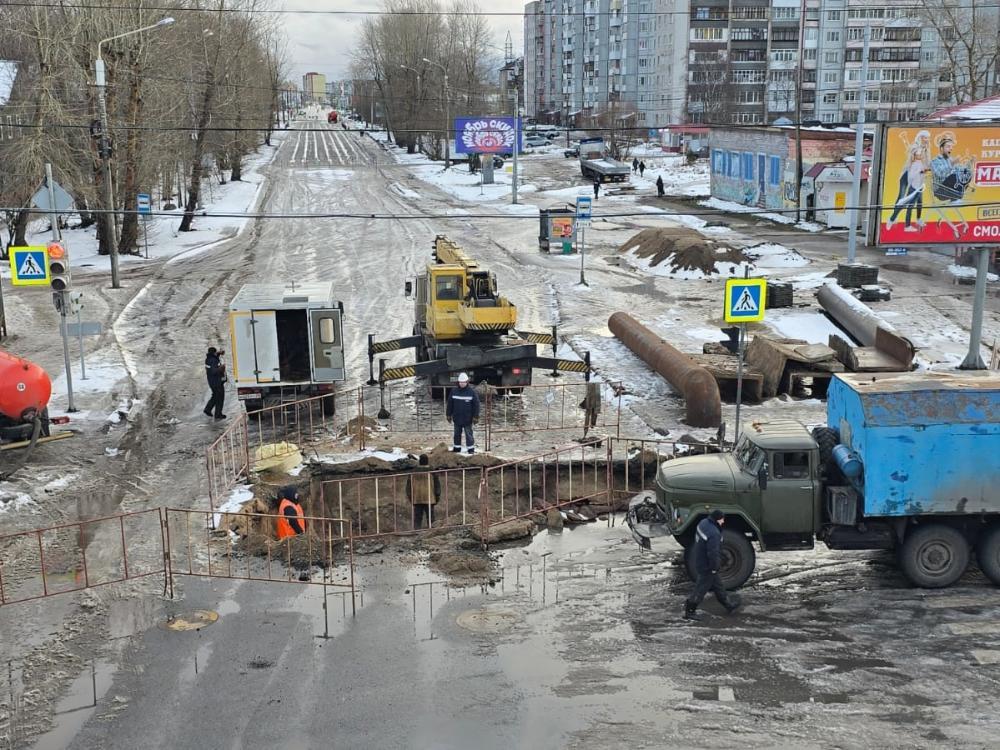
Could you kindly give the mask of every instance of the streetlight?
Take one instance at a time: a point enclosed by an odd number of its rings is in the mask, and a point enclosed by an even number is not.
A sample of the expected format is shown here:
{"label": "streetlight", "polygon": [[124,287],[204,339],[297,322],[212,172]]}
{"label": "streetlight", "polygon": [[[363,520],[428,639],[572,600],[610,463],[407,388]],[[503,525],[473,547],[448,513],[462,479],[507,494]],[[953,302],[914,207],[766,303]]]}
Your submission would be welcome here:
{"label": "streetlight", "polygon": [[112,181],[110,165],[110,138],[106,102],[106,90],[105,67],[101,52],[103,44],[128,36],[173,24],[175,19],[167,16],[157,23],[100,40],[97,46],[97,54],[95,62],[95,75],[99,101],[100,133],[99,149],[104,175],[104,191],[108,212],[106,216],[106,229],[110,244],[110,257],[112,280],[112,288],[119,289],[118,256]]}
{"label": "streetlight", "polygon": [[428,64],[434,65],[442,70],[443,74],[445,105],[445,156],[446,164],[445,169],[450,168],[450,121],[449,88],[447,70],[444,65],[426,58],[421,59]]}
{"label": "streetlight", "polygon": [[[416,76],[417,87],[416,92],[416,106],[419,108],[421,92],[421,75],[420,71],[404,64],[400,64],[400,68],[414,72]],[[422,144],[420,136],[416,133],[416,138],[412,141],[406,141],[409,143],[415,143],[418,152]]]}

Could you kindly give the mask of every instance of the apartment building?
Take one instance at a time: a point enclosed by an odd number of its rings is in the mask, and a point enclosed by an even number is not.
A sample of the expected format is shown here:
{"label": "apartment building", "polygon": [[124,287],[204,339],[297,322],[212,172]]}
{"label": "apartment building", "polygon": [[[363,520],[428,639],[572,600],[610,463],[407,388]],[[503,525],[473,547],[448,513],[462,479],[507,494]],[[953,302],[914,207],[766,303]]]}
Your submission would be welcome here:
{"label": "apartment building", "polygon": [[655,127],[684,121],[687,33],[686,2],[682,0],[536,0],[525,6],[525,91],[527,115],[544,122],[565,122],[584,127],[605,113],[644,126]]}
{"label": "apartment building", "polygon": [[308,72],[302,78],[303,83],[302,87],[304,100],[319,103],[325,103],[327,98],[326,83],[326,75],[315,72]]}

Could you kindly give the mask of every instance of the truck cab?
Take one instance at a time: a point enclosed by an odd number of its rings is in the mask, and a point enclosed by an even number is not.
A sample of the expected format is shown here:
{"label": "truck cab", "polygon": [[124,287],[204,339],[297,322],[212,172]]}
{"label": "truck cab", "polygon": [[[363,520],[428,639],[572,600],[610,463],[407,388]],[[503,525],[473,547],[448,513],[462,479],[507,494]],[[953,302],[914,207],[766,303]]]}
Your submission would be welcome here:
{"label": "truck cab", "polygon": [[717,507],[726,514],[723,543],[722,577],[729,588],[736,588],[748,579],[756,563],[752,542],[758,543],[762,551],[811,549],[821,521],[823,489],[819,445],[803,425],[790,421],[757,421],[747,425],[732,452],[688,456],[662,462],[657,471],[655,497],[640,496],[633,500],[628,513],[628,522],[637,541],[647,549],[651,537],[670,534],[687,550],[692,548],[696,525]]}

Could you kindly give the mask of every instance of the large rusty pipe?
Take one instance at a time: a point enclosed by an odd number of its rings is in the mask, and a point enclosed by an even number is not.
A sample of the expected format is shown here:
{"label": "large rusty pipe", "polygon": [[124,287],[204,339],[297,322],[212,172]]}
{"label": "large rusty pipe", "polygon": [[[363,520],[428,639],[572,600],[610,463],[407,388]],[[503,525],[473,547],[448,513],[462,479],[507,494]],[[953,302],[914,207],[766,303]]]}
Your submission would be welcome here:
{"label": "large rusty pipe", "polygon": [[626,313],[616,312],[609,319],[608,325],[613,334],[633,352],[667,380],[673,388],[684,396],[686,404],[686,423],[695,427],[718,427],[721,422],[721,400],[718,385],[715,379],[708,371],[694,363],[688,356],[678,350]]}
{"label": "large rusty pipe", "polygon": [[881,328],[893,332],[893,327],[882,319],[871,309],[837,284],[826,284],[817,291],[817,300],[830,316],[863,346],[872,347],[876,345],[877,329]]}

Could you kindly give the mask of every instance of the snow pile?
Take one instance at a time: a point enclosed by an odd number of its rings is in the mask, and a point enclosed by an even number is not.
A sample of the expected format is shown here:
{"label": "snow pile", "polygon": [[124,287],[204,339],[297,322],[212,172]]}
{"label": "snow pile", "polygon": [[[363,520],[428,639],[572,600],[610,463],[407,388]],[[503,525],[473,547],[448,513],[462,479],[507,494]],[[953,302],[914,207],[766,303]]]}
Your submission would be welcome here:
{"label": "snow pile", "polygon": [[753,214],[758,218],[766,219],[778,223],[792,225],[801,230],[812,232],[820,232],[825,228],[817,223],[803,221],[796,223],[793,212],[786,214],[773,213],[755,206],[749,206],[712,197],[699,203],[699,205],[729,213]]}
{"label": "snow pile", "polygon": [[795,268],[809,265],[810,261],[795,250],[776,243],[764,243],[743,249],[743,254],[752,261],[759,268]]}
{"label": "snow pile", "polygon": [[0,495],[0,514],[11,512],[17,512],[35,505],[31,496],[25,493],[11,494],[4,493]]}
{"label": "snow pile", "polygon": [[[491,202],[510,196],[512,175],[505,170],[512,164],[507,160],[503,167],[494,170],[494,185],[481,185],[481,174],[469,173],[467,164],[463,162],[454,163],[450,169],[445,170],[443,162],[432,161],[424,154],[407,154],[397,150],[392,153],[397,162],[407,166],[417,178],[438,188],[455,198],[469,202]],[[531,192],[535,187],[523,184],[518,192]]]}
{"label": "snow pile", "polygon": [[242,512],[243,507],[254,499],[254,495],[250,486],[245,484],[240,484],[233,487],[228,494],[221,505],[215,509],[214,520],[214,525],[217,529],[220,524],[223,513],[237,513]]}
{"label": "snow pile", "polygon": [[[962,279],[976,279],[977,275],[977,269],[973,267],[950,264],[947,268],[948,272],[954,277]],[[987,273],[987,282],[994,282],[998,281],[998,275],[993,273]]]}
{"label": "snow pile", "polygon": [[830,335],[836,335],[846,340],[851,340],[848,334],[843,331],[820,311],[794,311],[782,309],[768,311],[766,324],[778,334],[787,338],[804,340],[812,344],[828,344]]}

